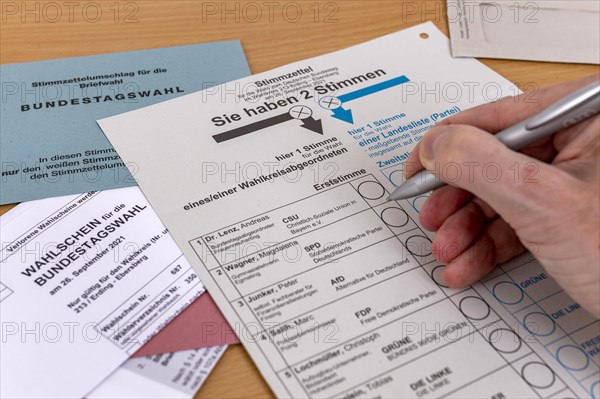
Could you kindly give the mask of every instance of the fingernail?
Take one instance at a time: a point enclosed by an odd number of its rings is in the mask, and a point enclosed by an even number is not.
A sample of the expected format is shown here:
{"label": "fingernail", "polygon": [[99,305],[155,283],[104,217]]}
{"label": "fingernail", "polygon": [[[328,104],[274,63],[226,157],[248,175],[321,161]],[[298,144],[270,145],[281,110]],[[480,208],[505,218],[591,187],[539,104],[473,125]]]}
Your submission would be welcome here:
{"label": "fingernail", "polygon": [[448,126],[444,125],[440,125],[433,128],[424,137],[422,142],[420,146],[420,156],[422,161],[430,161],[434,159],[436,151],[436,147],[441,141],[440,139],[447,134],[450,130]]}

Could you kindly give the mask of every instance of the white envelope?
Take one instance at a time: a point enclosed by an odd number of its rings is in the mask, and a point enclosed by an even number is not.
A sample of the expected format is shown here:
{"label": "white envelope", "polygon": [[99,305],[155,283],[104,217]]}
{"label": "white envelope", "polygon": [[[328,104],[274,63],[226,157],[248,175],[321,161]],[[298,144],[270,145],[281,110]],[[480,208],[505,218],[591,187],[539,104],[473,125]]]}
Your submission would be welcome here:
{"label": "white envelope", "polygon": [[453,57],[479,57],[596,64],[600,64],[600,1],[592,0],[577,1],[545,0],[540,1],[508,0],[481,1],[448,0],[447,8],[451,39],[452,53]]}
{"label": "white envelope", "polygon": [[218,346],[154,355],[130,359],[126,362],[90,393],[86,395],[86,399],[137,399],[141,398],[152,399],[188,399],[193,397],[203,384],[225,351],[227,346]]}

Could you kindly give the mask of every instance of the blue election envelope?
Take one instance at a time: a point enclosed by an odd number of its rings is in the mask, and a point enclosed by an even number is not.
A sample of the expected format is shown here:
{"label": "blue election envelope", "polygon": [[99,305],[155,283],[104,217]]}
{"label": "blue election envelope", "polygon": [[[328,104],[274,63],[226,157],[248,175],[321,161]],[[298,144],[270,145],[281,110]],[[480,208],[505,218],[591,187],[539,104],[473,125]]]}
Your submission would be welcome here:
{"label": "blue election envelope", "polygon": [[0,161],[1,167],[0,204],[4,204],[135,185],[136,165],[124,164],[97,124],[96,120],[142,107],[208,88],[222,83],[248,76],[250,71],[239,40],[210,43],[26,63],[0,65],[1,99],[0,132]]}

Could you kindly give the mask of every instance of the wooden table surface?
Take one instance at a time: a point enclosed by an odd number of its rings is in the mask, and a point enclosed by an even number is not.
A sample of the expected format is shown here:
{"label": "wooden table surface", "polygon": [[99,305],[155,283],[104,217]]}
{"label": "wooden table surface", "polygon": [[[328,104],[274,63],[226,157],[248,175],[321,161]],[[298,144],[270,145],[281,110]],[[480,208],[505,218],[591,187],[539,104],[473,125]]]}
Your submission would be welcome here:
{"label": "wooden table surface", "polygon": [[[448,35],[444,1],[356,0],[324,1],[244,1],[146,0],[124,1],[105,0],[89,1],[0,1],[0,63],[14,63],[32,61],[234,39],[241,39],[251,69],[255,74],[284,64],[340,49],[430,20]],[[199,393],[196,398],[262,398],[273,397],[271,392],[242,346],[236,345],[229,348]],[[487,65],[524,89],[536,85],[541,87],[599,72],[599,66],[499,60],[481,60]],[[0,214],[9,210],[12,205],[0,206]]]}

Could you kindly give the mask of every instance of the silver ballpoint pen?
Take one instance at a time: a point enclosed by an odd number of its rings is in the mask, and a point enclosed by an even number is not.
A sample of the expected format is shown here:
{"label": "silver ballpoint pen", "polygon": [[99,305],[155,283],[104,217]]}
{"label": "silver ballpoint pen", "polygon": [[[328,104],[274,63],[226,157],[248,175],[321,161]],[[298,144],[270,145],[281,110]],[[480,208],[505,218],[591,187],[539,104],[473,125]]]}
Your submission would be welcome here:
{"label": "silver ballpoint pen", "polygon": [[[563,129],[576,124],[600,112],[600,80],[572,93],[548,107],[539,113],[519,123],[496,134],[495,137],[509,148],[514,150],[518,150],[543,138],[551,135]],[[404,199],[421,195],[445,185],[446,184],[429,171],[423,170],[406,181],[401,185],[388,197],[388,201]]]}

